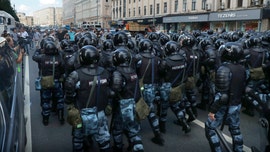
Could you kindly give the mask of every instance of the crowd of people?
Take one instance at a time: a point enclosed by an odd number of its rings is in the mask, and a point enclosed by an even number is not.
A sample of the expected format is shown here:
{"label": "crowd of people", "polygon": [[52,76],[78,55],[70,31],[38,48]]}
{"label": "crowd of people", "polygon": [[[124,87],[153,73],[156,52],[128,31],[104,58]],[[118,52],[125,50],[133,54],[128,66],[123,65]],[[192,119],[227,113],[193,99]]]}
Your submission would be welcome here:
{"label": "crowd of people", "polygon": [[[72,127],[72,143],[74,152],[86,152],[93,139],[97,142],[101,152],[122,152],[124,147],[122,135],[127,136],[128,150],[136,152],[143,152],[144,148],[140,133],[140,118],[138,112],[142,108],[141,103],[145,103],[148,111],[145,116],[148,121],[153,133],[152,143],[162,146],[166,144],[162,135],[166,133],[167,115],[169,107],[176,117],[174,123],[180,126],[183,132],[187,134],[192,131],[190,123],[196,119],[199,114],[197,108],[210,111],[205,123],[205,135],[213,152],[221,152],[222,148],[216,128],[228,125],[233,141],[233,151],[243,152],[243,139],[240,128],[240,111],[244,108],[243,113],[253,117],[257,111],[263,119],[262,127],[268,127],[266,121],[270,121],[270,74],[270,31],[261,32],[249,31],[243,32],[239,30],[235,31],[215,33],[212,29],[205,32],[198,30],[169,34],[159,33],[154,30],[136,34],[134,39],[129,38],[126,33],[120,30],[113,34],[108,31],[102,33],[101,37],[97,36],[96,30],[88,29],[76,30],[72,28],[70,31],[60,29],[43,35],[36,28],[33,33],[29,44],[36,48],[32,59],[38,63],[39,77],[36,81],[42,87],[36,87],[40,91],[42,122],[45,126],[49,125],[50,116],[52,111],[57,112],[59,123],[64,124],[66,120]],[[25,30],[21,30],[21,36],[6,36],[5,40],[13,51],[23,48],[13,46],[19,41],[19,37],[26,37]],[[17,63],[21,62],[22,54],[29,54],[25,45],[16,59]],[[269,151],[270,146],[266,145],[265,151]],[[63,114],[67,108],[67,115]],[[267,139],[270,140],[270,132]]]}

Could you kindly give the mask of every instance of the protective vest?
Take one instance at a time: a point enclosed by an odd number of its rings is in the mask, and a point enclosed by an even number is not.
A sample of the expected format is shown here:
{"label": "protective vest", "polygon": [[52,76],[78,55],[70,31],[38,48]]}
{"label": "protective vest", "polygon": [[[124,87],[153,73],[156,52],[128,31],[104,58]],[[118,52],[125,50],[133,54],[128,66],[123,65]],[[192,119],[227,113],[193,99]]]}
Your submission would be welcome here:
{"label": "protective vest", "polygon": [[[98,111],[104,110],[107,105],[108,101],[109,83],[109,75],[108,71],[101,67],[97,67],[95,71],[97,72],[95,73],[89,72],[88,68],[87,67],[83,67],[75,71],[79,74],[78,75],[80,83],[80,87],[78,89],[77,101],[77,105],[79,109],[86,108],[86,104],[87,104],[91,89],[93,87],[95,87],[92,96],[90,99],[89,107],[94,107],[95,105],[98,109]],[[94,78],[95,75],[100,77],[97,80],[97,81],[95,86],[93,86],[93,82]]]}

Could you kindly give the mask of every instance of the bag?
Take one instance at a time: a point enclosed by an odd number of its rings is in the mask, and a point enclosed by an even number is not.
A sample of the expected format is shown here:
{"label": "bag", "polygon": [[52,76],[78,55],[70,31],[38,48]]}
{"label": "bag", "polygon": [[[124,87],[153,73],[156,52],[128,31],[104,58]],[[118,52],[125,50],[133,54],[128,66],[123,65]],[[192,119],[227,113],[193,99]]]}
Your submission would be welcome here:
{"label": "bag", "polygon": [[170,103],[174,103],[180,101],[182,98],[182,88],[184,84],[182,84],[176,87],[172,87],[170,93],[169,101]]}
{"label": "bag", "polygon": [[257,67],[259,68],[251,68],[250,71],[250,76],[252,80],[260,80],[265,78],[265,75],[263,71],[262,67]]}
{"label": "bag", "polygon": [[41,87],[45,89],[53,88],[54,86],[54,78],[51,74],[51,76],[42,76],[41,79]]}
{"label": "bag", "polygon": [[82,121],[80,113],[78,109],[73,106],[73,108],[72,106],[69,110],[68,108],[67,118],[67,122],[72,126],[75,128],[77,128],[81,127],[82,123]]}
{"label": "bag", "polygon": [[135,108],[136,114],[138,120],[143,120],[149,115],[150,111],[150,109],[146,102],[144,101],[143,97],[141,97],[136,104]]}
{"label": "bag", "polygon": [[98,120],[97,111],[97,107],[92,107],[94,108],[85,108],[81,110],[81,117],[82,121],[83,133],[85,136],[92,135],[98,133]]}
{"label": "bag", "polygon": [[192,89],[196,86],[194,77],[188,77],[186,82],[185,85],[185,89],[189,89],[188,90]]}
{"label": "bag", "polygon": [[35,83],[35,90],[39,91],[39,89],[40,91],[42,87],[41,86],[41,77],[37,77],[39,78],[36,78]]}

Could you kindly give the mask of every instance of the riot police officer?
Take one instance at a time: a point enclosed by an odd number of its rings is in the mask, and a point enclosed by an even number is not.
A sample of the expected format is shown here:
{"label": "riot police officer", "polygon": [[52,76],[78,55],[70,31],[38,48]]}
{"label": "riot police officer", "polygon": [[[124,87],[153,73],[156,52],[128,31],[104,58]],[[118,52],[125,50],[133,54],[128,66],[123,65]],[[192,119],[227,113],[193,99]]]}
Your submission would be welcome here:
{"label": "riot police officer", "polygon": [[222,64],[218,68],[215,75],[215,98],[209,109],[209,112],[207,121],[205,124],[205,133],[206,137],[209,142],[212,151],[218,152],[222,151],[219,138],[215,130],[218,127],[225,124],[228,125],[232,137],[233,143],[233,151],[242,152],[243,150],[243,138],[240,129],[240,120],[241,98],[245,91],[246,83],[246,72],[244,66],[239,63],[244,57],[243,49],[239,43],[233,42],[227,42],[219,48],[221,56]]}
{"label": "riot police officer", "polygon": [[109,80],[110,76],[108,71],[98,65],[99,60],[100,56],[98,51],[96,47],[90,45],[86,45],[79,50],[79,60],[81,67],[72,72],[67,78],[65,84],[65,96],[66,94],[65,102],[68,106],[68,122],[72,125],[73,147],[73,152],[82,152],[84,149],[86,152],[88,147],[84,143],[84,138],[94,138],[98,144],[101,152],[108,152],[111,150],[110,141],[110,136],[108,126],[108,121],[105,115],[104,110],[108,103],[109,91]]}
{"label": "riot police officer", "polygon": [[51,103],[54,99],[57,103],[57,106],[58,118],[62,125],[64,122],[64,96],[62,87],[61,82],[61,78],[64,73],[64,64],[61,56],[58,51],[54,42],[50,41],[45,41],[44,44],[44,54],[33,56],[33,60],[37,62],[39,64],[41,79],[41,103],[43,120],[43,124],[46,126],[49,122],[49,118],[52,106],[51,107]]}
{"label": "riot police officer", "polygon": [[160,128],[161,132],[166,132],[165,124],[166,122],[167,111],[168,107],[170,107],[177,118],[179,122],[183,128],[182,130],[186,133],[190,132],[192,130],[191,129],[186,120],[185,115],[185,101],[183,100],[184,92],[184,83],[186,80],[186,70],[187,64],[185,52],[180,50],[180,47],[178,43],[174,41],[170,41],[166,43],[165,48],[166,56],[162,61],[160,65],[160,70],[162,77],[162,83],[159,89],[160,93],[161,101],[161,111],[159,125],[160,123]]}
{"label": "riot police officer", "polygon": [[142,87],[143,91],[142,90],[143,97],[145,101],[148,105],[150,108],[150,112],[147,118],[148,118],[151,127],[154,133],[155,138],[152,138],[152,141],[157,144],[162,145],[164,144],[164,140],[161,135],[159,125],[159,121],[156,115],[155,102],[154,103],[156,96],[156,92],[158,89],[160,81],[159,67],[161,59],[153,54],[153,42],[148,39],[142,39],[139,43],[139,48],[141,59],[138,63],[137,65],[137,69],[140,80],[143,84],[139,87]]}
{"label": "riot police officer", "polygon": [[130,147],[132,144],[134,152],[144,152],[142,141],[139,135],[140,127],[138,120],[134,117],[136,116],[135,109],[135,104],[138,100],[140,96],[140,90],[138,81],[138,77],[136,71],[130,64],[131,60],[131,56],[127,49],[120,48],[113,52],[113,62],[116,68],[112,75],[112,89],[116,95],[113,105],[113,109],[112,128],[112,134],[114,142],[114,152],[123,152],[122,134],[126,132]]}

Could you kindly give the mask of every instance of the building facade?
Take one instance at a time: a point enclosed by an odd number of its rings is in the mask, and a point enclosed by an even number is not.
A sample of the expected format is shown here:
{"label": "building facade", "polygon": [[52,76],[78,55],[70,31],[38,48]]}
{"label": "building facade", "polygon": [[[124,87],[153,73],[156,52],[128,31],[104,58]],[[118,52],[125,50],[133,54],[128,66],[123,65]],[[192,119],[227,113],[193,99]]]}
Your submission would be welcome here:
{"label": "building facade", "polygon": [[[93,24],[97,24],[101,25],[101,27],[105,28],[109,28],[110,25],[109,24],[111,20],[111,0],[76,0],[74,1],[75,5],[74,12],[75,12],[74,16],[75,20],[75,22],[80,28],[80,26],[82,23]],[[64,5],[63,8],[63,9],[67,9]]]}
{"label": "building facade", "polygon": [[34,24],[33,16],[26,16],[26,14],[21,12],[18,12],[16,13],[20,21],[20,23],[21,23],[27,26],[33,26]]}
{"label": "building facade", "polygon": [[63,11],[62,7],[47,7],[49,8],[42,9],[34,12],[33,15],[34,21],[34,25],[47,26],[53,27],[55,26],[59,26],[63,25]]}
{"label": "building facade", "polygon": [[66,25],[71,25],[75,23],[76,23],[75,6],[75,1],[73,0],[62,0],[63,7],[62,5],[63,9],[64,7],[63,12],[63,24]]}
{"label": "building facade", "polygon": [[205,30],[212,29],[217,31],[224,28],[228,31],[239,29],[243,31],[250,30],[261,31],[269,29],[269,15],[270,13],[269,8],[270,0],[146,0],[148,1],[140,0],[112,0],[112,19],[114,23],[120,25],[118,26],[127,25],[133,23],[148,26],[154,25],[158,30],[166,32],[177,32],[182,30],[191,31],[196,29]]}

